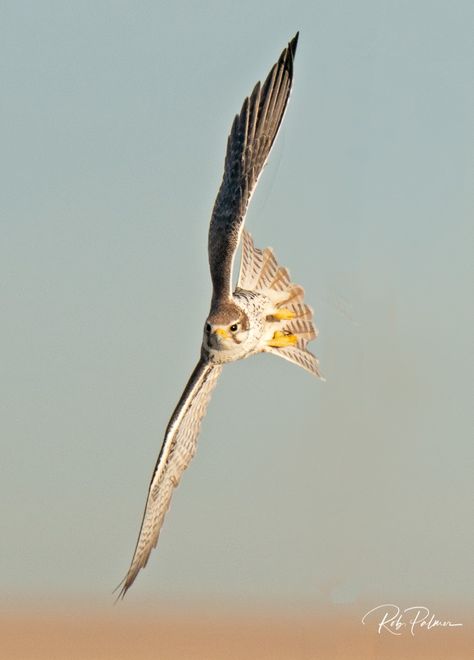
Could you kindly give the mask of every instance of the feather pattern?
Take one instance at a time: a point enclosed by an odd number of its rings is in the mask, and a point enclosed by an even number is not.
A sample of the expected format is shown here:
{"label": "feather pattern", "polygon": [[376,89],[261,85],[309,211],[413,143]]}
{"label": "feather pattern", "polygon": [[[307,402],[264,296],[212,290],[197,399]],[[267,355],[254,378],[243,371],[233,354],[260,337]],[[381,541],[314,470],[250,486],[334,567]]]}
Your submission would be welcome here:
{"label": "feather pattern", "polygon": [[[263,83],[257,83],[250,97],[245,99],[240,113],[235,117],[228,139],[223,178],[210,221],[208,252],[213,291],[210,313],[205,324],[200,358],[170,419],[149,487],[146,505],[137,542],[130,567],[119,587],[122,598],[147,563],[152,550],[156,545],[174,490],[195,453],[201,422],[224,363],[238,360],[263,351],[271,352],[301,366],[319,377],[318,360],[307,349],[307,343],[316,337],[317,331],[313,323],[311,308],[305,304],[303,288],[291,282],[288,270],[279,265],[272,250],[255,248],[251,236],[243,228],[247,207],[276,137],[287,105],[293,78],[293,64],[298,38],[296,33]],[[237,288],[232,295],[232,266],[242,233],[243,237],[242,261]]]}
{"label": "feather pattern", "polygon": [[205,413],[212,392],[222,369],[222,365],[211,365],[201,359],[194,370],[168,425],[149,488],[145,510],[139,535],[131,565],[124,579],[120,584],[119,598],[123,597],[134,581],[140,569],[146,566],[151,551],[156,546],[165,515],[169,507],[174,488],[178,485],[181,477],[195,453],[201,420]]}
{"label": "feather pattern", "polygon": [[288,269],[280,266],[272,250],[268,247],[262,250],[255,247],[250,233],[244,229],[242,237],[242,252],[238,286],[242,289],[254,291],[262,291],[271,297],[271,291],[278,292],[279,304],[291,312],[295,316],[286,321],[283,328],[284,332],[296,336],[296,345],[283,347],[266,346],[265,350],[297,364],[320,378],[319,361],[307,348],[307,343],[317,337],[318,331],[313,322],[313,311],[304,301],[304,290],[301,286],[291,283]]}
{"label": "feather pattern", "polygon": [[213,285],[213,304],[232,297],[232,266],[243,226],[248,205],[280,127],[289,97],[293,78],[293,59],[295,54],[298,38],[296,34],[271,70],[263,84],[257,83],[251,95],[245,99],[240,114],[236,115],[228,138],[223,179],[215,203],[210,224],[208,246],[210,271]]}

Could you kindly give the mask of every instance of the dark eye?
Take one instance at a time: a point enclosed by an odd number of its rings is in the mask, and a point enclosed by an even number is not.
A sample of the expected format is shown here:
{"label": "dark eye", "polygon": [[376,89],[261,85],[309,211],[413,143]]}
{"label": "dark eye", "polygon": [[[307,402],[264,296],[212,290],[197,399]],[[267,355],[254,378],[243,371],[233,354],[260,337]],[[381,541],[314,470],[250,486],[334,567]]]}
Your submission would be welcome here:
{"label": "dark eye", "polygon": [[236,332],[238,328],[238,325],[236,324],[234,324],[230,326],[230,330],[233,332]]}
{"label": "dark eye", "polygon": [[209,332],[211,331],[211,325],[212,324],[208,323],[206,325],[206,331]]}

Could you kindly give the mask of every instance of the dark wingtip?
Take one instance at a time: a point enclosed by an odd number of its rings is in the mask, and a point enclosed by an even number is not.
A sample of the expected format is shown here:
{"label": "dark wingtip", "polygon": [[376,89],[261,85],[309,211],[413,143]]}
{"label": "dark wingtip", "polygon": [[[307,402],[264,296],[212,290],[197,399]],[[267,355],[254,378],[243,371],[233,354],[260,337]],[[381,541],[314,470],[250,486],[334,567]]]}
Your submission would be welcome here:
{"label": "dark wingtip", "polygon": [[122,600],[123,600],[131,584],[127,584],[126,576],[117,586],[113,591],[112,593],[114,594],[118,591],[119,592],[114,601],[114,605],[115,605]]}
{"label": "dark wingtip", "polygon": [[297,32],[291,41],[289,42],[288,47],[291,53],[292,57],[294,57],[296,50],[298,42],[299,36],[299,31],[297,31]]}
{"label": "dark wingtip", "polygon": [[293,73],[293,62],[298,42],[299,34],[299,30],[282,53],[279,60],[278,64],[283,66],[288,72],[291,78]]}

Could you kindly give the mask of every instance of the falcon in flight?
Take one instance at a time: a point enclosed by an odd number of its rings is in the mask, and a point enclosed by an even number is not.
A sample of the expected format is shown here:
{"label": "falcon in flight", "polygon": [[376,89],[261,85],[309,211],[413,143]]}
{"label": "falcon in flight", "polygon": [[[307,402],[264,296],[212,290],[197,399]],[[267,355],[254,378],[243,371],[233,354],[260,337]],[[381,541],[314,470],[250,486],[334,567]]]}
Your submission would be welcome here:
{"label": "falcon in flight", "polygon": [[[305,304],[303,288],[291,282],[287,268],[280,267],[271,249],[257,250],[249,233],[244,230],[244,222],[248,205],[282,122],[292,86],[294,60],[298,38],[297,33],[286,47],[262,84],[258,82],[234,119],[228,139],[223,178],[211,217],[208,241],[209,263],[213,289],[210,311],[204,325],[200,358],[169,421],[151,481],[139,536],[129,570],[120,585],[119,598],[123,597],[134,581],[140,569],[146,565],[152,550],[156,545],[173,492],[195,452],[200,425],[223,365],[262,352],[270,352],[299,365],[320,378],[318,360],[307,348],[307,343],[317,336],[310,307]],[[238,283],[234,290],[232,286],[233,262],[242,237],[242,253]]]}

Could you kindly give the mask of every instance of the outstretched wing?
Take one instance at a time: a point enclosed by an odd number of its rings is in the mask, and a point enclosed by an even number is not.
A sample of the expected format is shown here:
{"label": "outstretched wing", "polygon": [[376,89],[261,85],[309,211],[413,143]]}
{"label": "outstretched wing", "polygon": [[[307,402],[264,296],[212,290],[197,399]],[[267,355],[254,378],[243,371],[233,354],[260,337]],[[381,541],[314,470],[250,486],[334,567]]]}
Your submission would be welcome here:
{"label": "outstretched wing", "polygon": [[201,359],[194,370],[169,422],[151,481],[139,536],[132,561],[126,576],[119,586],[121,587],[119,598],[123,597],[134,581],[141,568],[145,567],[152,549],[156,546],[165,515],[169,507],[174,488],[178,485],[182,474],[194,455],[201,421],[205,413],[213,389],[222,370],[222,365],[211,365]]}
{"label": "outstretched wing", "polygon": [[232,268],[234,256],[238,246],[247,208],[252,193],[267,159],[279,129],[290,93],[293,75],[293,61],[297,45],[298,37],[297,33],[271,70],[263,84],[257,83],[250,97],[245,98],[240,114],[235,117],[228,140],[223,179],[215,203],[210,224],[208,244],[210,270],[213,286],[213,302],[232,296]]}

